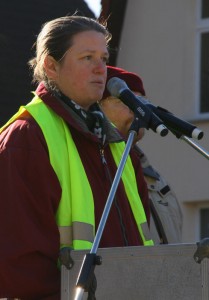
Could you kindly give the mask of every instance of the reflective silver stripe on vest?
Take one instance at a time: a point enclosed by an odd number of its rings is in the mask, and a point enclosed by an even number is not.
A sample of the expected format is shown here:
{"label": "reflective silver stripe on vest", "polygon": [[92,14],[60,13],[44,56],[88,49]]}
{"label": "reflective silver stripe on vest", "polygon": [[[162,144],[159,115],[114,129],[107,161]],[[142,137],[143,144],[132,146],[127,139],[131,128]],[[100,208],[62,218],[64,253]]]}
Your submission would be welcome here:
{"label": "reflective silver stripe on vest", "polygon": [[147,222],[145,222],[139,225],[141,226],[144,236],[145,240],[147,241],[151,240],[151,236],[149,227]]}
{"label": "reflective silver stripe on vest", "polygon": [[92,243],[94,240],[94,229],[92,225],[86,223],[78,222],[73,222],[73,226],[58,226],[60,234],[60,242],[61,244],[65,244],[72,245],[72,241],[75,240],[82,240],[87,241]]}

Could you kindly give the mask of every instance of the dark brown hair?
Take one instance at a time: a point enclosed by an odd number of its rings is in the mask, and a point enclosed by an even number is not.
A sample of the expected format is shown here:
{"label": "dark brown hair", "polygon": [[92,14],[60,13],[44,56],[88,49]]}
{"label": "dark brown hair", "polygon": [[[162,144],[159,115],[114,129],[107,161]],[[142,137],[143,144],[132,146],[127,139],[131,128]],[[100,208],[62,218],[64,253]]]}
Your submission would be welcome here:
{"label": "dark brown hair", "polygon": [[108,31],[106,27],[106,23],[101,23],[94,19],[81,16],[67,16],[58,18],[48,22],[43,25],[42,29],[37,38],[36,47],[36,56],[28,62],[30,66],[33,70],[33,80],[37,82],[43,81],[48,81],[44,68],[43,64],[45,57],[49,55],[53,57],[57,61],[61,61],[65,54],[68,49],[72,46],[72,42],[73,36],[81,32],[85,31],[94,30],[103,34],[104,34],[107,44],[111,38],[111,35]]}

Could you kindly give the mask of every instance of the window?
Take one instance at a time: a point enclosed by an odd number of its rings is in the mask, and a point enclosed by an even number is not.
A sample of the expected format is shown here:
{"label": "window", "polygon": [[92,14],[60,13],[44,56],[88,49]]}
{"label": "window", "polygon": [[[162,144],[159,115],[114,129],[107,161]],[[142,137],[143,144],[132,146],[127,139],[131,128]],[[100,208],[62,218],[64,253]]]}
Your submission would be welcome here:
{"label": "window", "polygon": [[209,237],[209,208],[203,208],[205,209],[200,209],[200,237],[201,239],[207,237]]}
{"label": "window", "polygon": [[202,113],[209,112],[209,32],[206,32],[201,34],[201,65],[200,63],[201,71],[201,75],[200,79],[201,83],[200,88],[200,100],[201,98],[200,105],[200,112]]}
{"label": "window", "polygon": [[199,85],[198,83],[197,101],[199,104],[197,108],[197,114],[201,114],[201,115],[205,114],[209,115],[209,0],[198,0],[199,8],[197,30],[197,37],[198,37],[197,41],[199,50],[198,51],[198,66],[199,72],[198,78]]}
{"label": "window", "polygon": [[202,0],[202,5],[201,14],[201,18],[205,19],[203,18],[209,18],[209,1],[207,0]]}

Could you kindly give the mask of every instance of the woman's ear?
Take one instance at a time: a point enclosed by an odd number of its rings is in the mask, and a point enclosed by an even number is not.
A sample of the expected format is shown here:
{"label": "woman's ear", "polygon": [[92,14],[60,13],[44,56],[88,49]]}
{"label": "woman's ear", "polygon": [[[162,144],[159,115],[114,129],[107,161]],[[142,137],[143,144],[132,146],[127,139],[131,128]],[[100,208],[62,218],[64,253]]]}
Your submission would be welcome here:
{"label": "woman's ear", "polygon": [[51,56],[49,55],[45,57],[44,62],[44,67],[46,74],[48,78],[54,81],[56,81],[56,80],[58,76],[58,65],[57,61]]}

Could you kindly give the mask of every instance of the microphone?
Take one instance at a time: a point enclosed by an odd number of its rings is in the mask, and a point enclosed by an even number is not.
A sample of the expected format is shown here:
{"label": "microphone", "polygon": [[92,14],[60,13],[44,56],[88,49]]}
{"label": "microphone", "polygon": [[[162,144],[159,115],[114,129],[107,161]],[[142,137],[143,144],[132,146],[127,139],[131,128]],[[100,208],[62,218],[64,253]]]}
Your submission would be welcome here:
{"label": "microphone", "polygon": [[107,83],[107,88],[111,95],[118,98],[133,111],[135,115],[137,115],[140,119],[143,126],[147,129],[151,128],[153,131],[158,133],[162,136],[164,136],[168,134],[168,130],[161,119],[153,112],[150,109],[150,108],[137,98],[134,93],[130,90],[125,82],[119,78],[115,77],[112,77]]}
{"label": "microphone", "polygon": [[[152,112],[162,120],[167,128],[179,138],[183,135],[188,137],[193,138],[200,140],[204,135],[203,131],[202,131],[192,124],[181,119],[175,116],[167,110],[159,106],[155,106],[148,100],[142,96],[136,96],[133,94],[135,98],[136,104],[132,103],[134,99],[133,96],[130,100],[127,95],[127,98],[123,101],[122,97],[122,93],[127,90],[131,92],[128,88],[125,82],[119,78],[115,77],[112,77],[107,84],[107,88],[112,95],[121,99],[128,107],[135,112],[139,103],[142,103],[145,107],[149,108]],[[117,83],[120,82],[120,84]]]}
{"label": "microphone", "polygon": [[[147,101],[147,105],[158,117],[162,119],[164,123],[168,128],[169,130],[175,134],[177,138],[179,138],[183,135],[188,136],[186,137],[194,138],[199,140],[202,139],[203,135],[204,135],[203,131],[198,128],[192,124],[188,122],[178,118],[173,114],[166,109],[159,106],[155,106],[142,97],[144,99],[139,99],[142,101]],[[141,96],[138,97],[141,98]]]}
{"label": "microphone", "polygon": [[[167,110],[159,106],[157,106],[157,107],[152,104],[148,102],[146,105],[157,115],[162,119],[169,130],[175,134],[177,138],[179,138],[183,135],[192,138],[198,139],[198,140],[202,139],[203,135],[204,135],[203,131],[202,131],[192,124],[177,117]],[[141,98],[141,96],[138,97]],[[144,100],[146,100],[145,97]]]}

